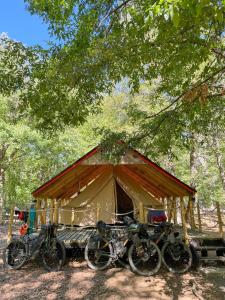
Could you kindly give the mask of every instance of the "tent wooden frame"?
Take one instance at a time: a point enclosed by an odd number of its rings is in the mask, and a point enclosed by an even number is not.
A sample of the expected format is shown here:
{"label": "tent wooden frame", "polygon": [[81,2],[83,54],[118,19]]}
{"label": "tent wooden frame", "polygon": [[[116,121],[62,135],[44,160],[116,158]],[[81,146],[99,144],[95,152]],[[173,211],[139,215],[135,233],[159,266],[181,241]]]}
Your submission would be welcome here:
{"label": "tent wooden frame", "polygon": [[[115,165],[105,162],[96,163],[91,163],[88,161],[97,155],[101,155],[102,150],[100,146],[97,146],[71,165],[32,192],[33,197],[40,200],[53,199],[54,203],[52,209],[56,208],[58,213],[60,210],[58,203],[56,202],[61,200],[61,204],[65,203],[77,195],[91,183],[103,174],[111,165],[113,174],[119,174],[120,172],[125,174],[150,195],[156,199],[163,206],[166,199],[172,203],[169,206],[169,210],[170,219],[175,219],[177,215],[176,206],[174,203],[174,199],[180,199],[182,219],[183,226],[185,231],[186,225],[186,220],[185,216],[186,210],[184,201],[184,197],[193,198],[196,192],[196,190],[183,182],[168,172],[139,152],[131,147],[127,147],[130,157],[133,157],[136,163],[119,163]],[[140,219],[144,220],[144,205],[141,200],[139,207],[139,215]],[[54,212],[53,215],[55,220],[59,220],[56,212]],[[193,222],[192,211],[190,213],[191,219]],[[39,219],[45,219],[45,214]],[[190,209],[194,209],[192,205]]]}

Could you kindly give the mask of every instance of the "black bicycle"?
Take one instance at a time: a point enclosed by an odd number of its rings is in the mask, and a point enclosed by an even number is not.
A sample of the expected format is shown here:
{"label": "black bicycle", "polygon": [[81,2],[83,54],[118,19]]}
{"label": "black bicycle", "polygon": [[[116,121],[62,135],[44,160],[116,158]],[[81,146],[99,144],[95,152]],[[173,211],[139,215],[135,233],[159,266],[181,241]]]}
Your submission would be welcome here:
{"label": "black bicycle", "polygon": [[59,271],[62,267],[65,261],[66,256],[65,247],[63,243],[56,238],[56,234],[57,226],[54,224],[50,224],[46,225],[42,225],[41,230],[38,236],[31,234],[27,234],[21,237],[17,238],[13,238],[11,242],[7,246],[4,251],[3,256],[4,266],[7,268],[16,270],[21,268],[29,259],[38,257],[41,261],[44,267],[48,271]]}
{"label": "black bicycle", "polygon": [[119,261],[120,264],[124,265],[128,261],[133,271],[141,275],[148,276],[155,274],[160,269],[161,263],[161,254],[159,249],[155,243],[147,238],[147,232],[144,224],[136,223],[132,220],[129,224],[126,222],[128,234],[126,238],[124,239],[119,238],[114,231],[110,229],[112,228],[100,220],[97,224],[97,229],[98,233],[92,236],[89,240],[85,248],[85,258],[89,267],[95,270],[105,270],[112,262]]}
{"label": "black bicycle", "polygon": [[107,268],[110,264],[117,261],[124,266],[123,257],[127,251],[126,242],[128,241],[124,238],[119,237],[115,230],[112,230],[110,226],[106,224],[102,221],[98,221],[96,225],[97,229],[97,233],[91,236],[85,248],[85,258],[89,267],[95,270],[103,270]]}
{"label": "black bicycle", "polygon": [[179,232],[175,231],[174,224],[167,222],[163,222],[157,226],[154,231],[152,238],[155,242],[160,247],[162,256],[162,260],[164,264],[168,269],[170,271],[174,273],[180,273],[178,274],[184,273],[189,270],[192,264],[193,258],[192,252],[190,248],[190,245],[184,242]]}

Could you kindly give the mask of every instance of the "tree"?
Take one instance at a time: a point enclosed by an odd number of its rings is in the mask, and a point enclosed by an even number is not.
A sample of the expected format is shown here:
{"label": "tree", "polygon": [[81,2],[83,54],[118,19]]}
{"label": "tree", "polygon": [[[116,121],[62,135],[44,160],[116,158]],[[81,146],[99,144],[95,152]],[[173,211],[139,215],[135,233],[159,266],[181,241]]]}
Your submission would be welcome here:
{"label": "tree", "polygon": [[[224,61],[224,1],[201,0],[199,1],[191,0],[168,1],[164,0],[112,1],[84,1],[72,0],[68,1],[26,0],[28,10],[32,13],[39,14],[49,26],[49,30],[56,40],[47,52],[39,48],[34,49],[22,47],[22,45],[11,41],[6,43],[2,55],[3,66],[7,66],[7,76],[3,76],[4,85],[2,91],[7,90],[8,83],[11,78],[10,70],[14,68],[21,56],[30,58],[28,63],[20,64],[18,78],[29,78],[29,80],[19,80],[20,86],[16,85],[16,89],[24,89],[21,96],[39,122],[39,127],[50,129],[60,127],[64,124],[76,125],[82,123],[92,108],[98,104],[103,97],[103,93],[110,93],[117,83],[126,78],[131,92],[138,91],[142,80],[151,82],[157,79],[159,83],[157,93],[166,93],[171,101],[163,110],[171,107],[175,108],[180,102],[188,99],[191,103],[199,99],[202,103],[208,99],[224,96],[224,89],[220,79],[225,70]],[[16,55],[18,48],[20,55]],[[29,55],[23,55],[27,51]],[[28,76],[25,76],[28,68]]]}
{"label": "tree", "polygon": [[31,201],[31,192],[37,187],[80,157],[89,148],[90,144],[82,138],[78,130],[69,127],[65,132],[58,136],[45,136],[36,130],[33,125],[33,120],[26,115],[22,114],[18,111],[19,100],[16,94],[8,98],[4,97],[0,97],[0,184],[0,225],[3,220],[3,212],[4,208],[8,209],[11,204],[15,204],[21,208]]}

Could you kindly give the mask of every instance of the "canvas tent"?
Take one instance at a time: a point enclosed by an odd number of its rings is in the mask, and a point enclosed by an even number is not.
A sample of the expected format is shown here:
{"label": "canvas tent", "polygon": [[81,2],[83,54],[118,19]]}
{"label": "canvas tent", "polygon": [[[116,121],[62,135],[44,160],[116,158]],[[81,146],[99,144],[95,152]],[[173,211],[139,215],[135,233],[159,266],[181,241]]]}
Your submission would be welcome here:
{"label": "canvas tent", "polygon": [[50,198],[51,207],[61,207],[56,213],[56,218],[60,223],[68,225],[94,225],[98,220],[102,220],[107,223],[112,224],[116,222],[121,214],[130,212],[133,216],[142,221],[146,219],[146,212],[148,208],[163,208],[165,204],[165,198],[172,202],[178,197],[192,197],[196,191],[166,171],[137,151],[127,146],[124,152],[116,163],[112,163],[106,160],[102,149],[99,145],[63,171],[41,186],[32,193],[33,197],[37,199],[40,206],[46,205]]}

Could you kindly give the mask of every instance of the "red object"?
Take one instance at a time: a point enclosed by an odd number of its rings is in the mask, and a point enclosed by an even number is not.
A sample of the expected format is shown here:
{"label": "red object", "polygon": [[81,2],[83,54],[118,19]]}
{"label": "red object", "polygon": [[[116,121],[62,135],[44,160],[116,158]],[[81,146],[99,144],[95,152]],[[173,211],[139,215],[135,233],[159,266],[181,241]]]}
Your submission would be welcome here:
{"label": "red object", "polygon": [[24,215],[23,211],[20,211],[18,218],[19,220],[23,221],[24,219]]}
{"label": "red object", "polygon": [[20,228],[19,231],[20,235],[22,235],[22,236],[27,234],[28,229],[28,225],[27,224],[23,224]]}
{"label": "red object", "polygon": [[156,216],[152,218],[152,222],[158,222],[156,223],[161,222],[166,222],[167,220],[166,216]]}

